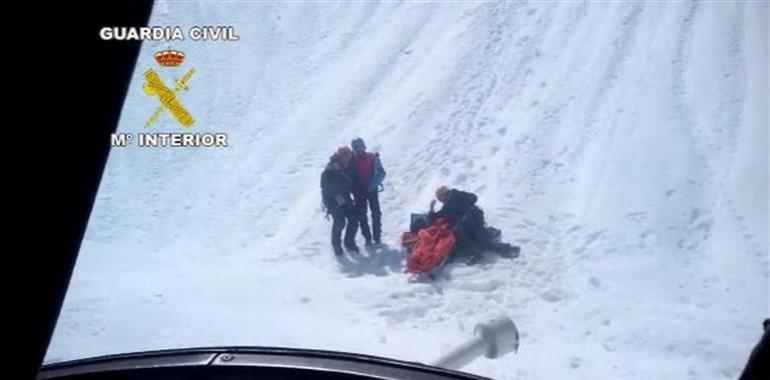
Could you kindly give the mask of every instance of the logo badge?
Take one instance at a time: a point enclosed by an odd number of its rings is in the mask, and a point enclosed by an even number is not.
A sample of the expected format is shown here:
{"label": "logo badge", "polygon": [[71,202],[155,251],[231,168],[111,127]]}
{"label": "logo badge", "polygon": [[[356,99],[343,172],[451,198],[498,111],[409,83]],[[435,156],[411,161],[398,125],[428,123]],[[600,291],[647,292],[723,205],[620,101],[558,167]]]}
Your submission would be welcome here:
{"label": "logo badge", "polygon": [[[143,86],[144,92],[149,96],[157,97],[160,103],[144,124],[144,128],[149,128],[156,120],[161,113],[166,110],[184,127],[190,128],[196,121],[180,100],[178,95],[181,90],[189,91],[188,82],[195,72],[194,68],[189,69],[180,79],[174,78],[174,87],[168,87],[159,74],[150,67],[144,73],[145,80]],[[179,66],[185,61],[185,55],[182,51],[174,50],[169,48],[155,53],[154,58],[157,63],[162,67],[169,67],[174,68]]]}

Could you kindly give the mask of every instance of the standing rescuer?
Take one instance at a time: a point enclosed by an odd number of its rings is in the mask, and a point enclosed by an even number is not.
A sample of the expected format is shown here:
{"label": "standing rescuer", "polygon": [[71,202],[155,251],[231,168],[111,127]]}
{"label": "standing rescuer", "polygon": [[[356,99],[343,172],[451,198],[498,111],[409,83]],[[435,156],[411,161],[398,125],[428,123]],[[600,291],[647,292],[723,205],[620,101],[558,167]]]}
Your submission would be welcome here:
{"label": "standing rescuer", "polygon": [[[351,147],[354,153],[351,166],[351,170],[353,181],[353,193],[356,212],[361,228],[361,232],[365,239],[365,245],[381,244],[381,212],[378,194],[382,189],[382,184],[386,174],[378,154],[367,152],[364,140],[359,137],[352,140]],[[372,220],[371,230],[368,222],[367,207],[371,210]]]}
{"label": "standing rescuer", "polygon": [[351,196],[352,190],[352,180],[349,174],[349,167],[354,154],[349,147],[342,146],[332,155],[321,176],[322,201],[327,213],[333,218],[331,237],[331,242],[335,255],[343,254],[341,234],[343,229],[345,229],[344,243],[346,248],[355,251],[359,250],[355,244],[355,237],[358,221],[354,204]]}

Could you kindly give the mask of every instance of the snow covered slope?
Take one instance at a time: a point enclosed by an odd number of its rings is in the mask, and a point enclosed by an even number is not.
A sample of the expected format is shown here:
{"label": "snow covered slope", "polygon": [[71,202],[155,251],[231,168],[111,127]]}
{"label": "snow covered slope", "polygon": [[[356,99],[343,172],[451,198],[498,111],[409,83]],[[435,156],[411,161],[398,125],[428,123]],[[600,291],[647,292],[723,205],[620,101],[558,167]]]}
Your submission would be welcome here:
{"label": "snow covered slope", "polygon": [[[182,99],[197,119],[194,132],[227,132],[232,146],[226,149],[113,148],[47,361],[137,350],[206,345],[257,345],[323,348],[429,362],[472,334],[474,323],[501,313],[511,316],[523,332],[520,353],[495,361],[480,359],[464,369],[497,379],[736,379],[760,331],[760,321],[769,315],[768,239],[768,56],[768,2],[583,3],[369,2],[338,3],[156,2],[151,25],[235,25],[240,42],[177,42],[172,45],[188,54],[183,70],[197,68]],[[436,186],[441,183],[478,193],[489,223],[502,229],[504,238],[522,246],[522,256],[514,261],[493,259],[478,267],[448,266],[446,276],[433,283],[409,283],[397,242],[411,212],[425,211]],[[335,260],[328,247],[330,223],[323,218],[318,187],[320,172],[334,148],[359,135],[381,154],[388,176],[382,198],[386,251]],[[142,72],[153,65],[152,53],[169,45],[145,42],[118,130],[136,134],[158,101],[141,92]],[[167,133],[181,130],[166,113],[153,128]]]}

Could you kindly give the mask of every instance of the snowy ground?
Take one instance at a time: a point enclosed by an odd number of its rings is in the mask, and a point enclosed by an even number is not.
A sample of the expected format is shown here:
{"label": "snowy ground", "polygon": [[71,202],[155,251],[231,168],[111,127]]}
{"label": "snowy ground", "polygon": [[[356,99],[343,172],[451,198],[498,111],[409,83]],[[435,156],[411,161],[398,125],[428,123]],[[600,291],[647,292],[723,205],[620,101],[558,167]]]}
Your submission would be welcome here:
{"label": "snowy ground", "polygon": [[[206,345],[248,345],[323,348],[429,362],[472,334],[474,323],[501,313],[511,316],[523,332],[520,353],[495,361],[481,359],[466,367],[467,371],[499,379],[735,379],[760,333],[761,319],[770,316],[768,254],[769,7],[767,2],[476,3],[343,3],[157,2],[151,25],[235,25],[239,43],[176,42],[172,46],[188,54],[180,71],[197,68],[183,100],[197,119],[196,132],[228,132],[232,146],[227,149],[113,148],[47,361],[139,350]],[[448,266],[446,276],[433,283],[408,283],[397,242],[411,212],[425,210],[437,183],[476,192],[491,224],[501,228],[506,239],[522,246],[522,257],[513,261],[491,259],[480,267]],[[337,262],[327,247],[330,223],[322,218],[318,185],[320,172],[334,147],[360,135],[381,155],[389,175],[382,198],[386,250],[375,257],[355,256]],[[152,54],[167,43],[145,43],[118,130],[136,133],[157,102],[141,92],[142,72],[153,65]],[[179,129],[165,113],[153,130],[176,133]]]}

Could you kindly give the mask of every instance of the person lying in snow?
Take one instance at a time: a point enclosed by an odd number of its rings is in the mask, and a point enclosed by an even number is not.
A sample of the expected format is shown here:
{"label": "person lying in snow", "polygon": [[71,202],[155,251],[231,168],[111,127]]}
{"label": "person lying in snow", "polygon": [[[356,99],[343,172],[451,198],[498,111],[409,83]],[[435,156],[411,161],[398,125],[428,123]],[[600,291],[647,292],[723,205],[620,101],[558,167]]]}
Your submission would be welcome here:
{"label": "person lying in snow", "polygon": [[[431,222],[440,218],[445,219],[451,227],[456,238],[456,251],[468,257],[471,263],[480,260],[482,251],[489,251],[499,253],[502,257],[511,258],[518,256],[521,248],[498,241],[500,230],[485,226],[484,213],[476,204],[478,198],[475,194],[454,189],[450,189],[445,186],[440,186],[435,193],[436,198],[431,201],[428,218]],[[436,199],[442,203],[442,208],[438,211],[434,211]]]}

